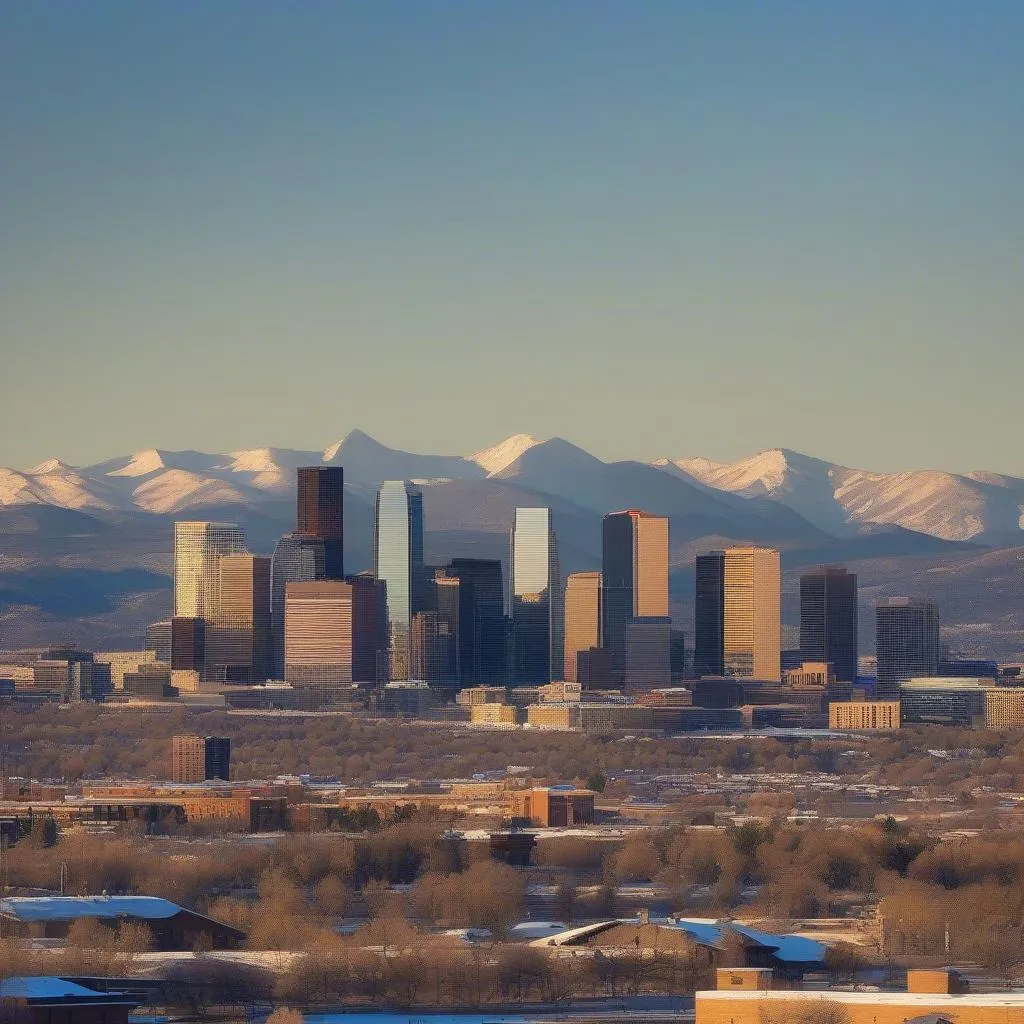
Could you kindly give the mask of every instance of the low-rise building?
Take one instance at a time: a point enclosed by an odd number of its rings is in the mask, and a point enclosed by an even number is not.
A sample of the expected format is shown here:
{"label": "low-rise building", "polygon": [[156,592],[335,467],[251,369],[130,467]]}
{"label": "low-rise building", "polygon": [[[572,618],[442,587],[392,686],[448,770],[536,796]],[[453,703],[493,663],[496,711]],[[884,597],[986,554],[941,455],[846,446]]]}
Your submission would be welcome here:
{"label": "low-rise building", "polygon": [[836,730],[875,731],[888,731],[900,729],[901,724],[900,701],[857,701],[855,702],[834,702],[829,705],[829,728]]}
{"label": "low-rise building", "polygon": [[513,705],[492,703],[471,704],[471,724],[508,728],[516,728],[519,724],[519,709]]}
{"label": "low-rise building", "polygon": [[568,786],[538,787],[508,793],[508,805],[509,817],[540,827],[563,827],[593,823],[595,819],[594,810],[595,792]]}

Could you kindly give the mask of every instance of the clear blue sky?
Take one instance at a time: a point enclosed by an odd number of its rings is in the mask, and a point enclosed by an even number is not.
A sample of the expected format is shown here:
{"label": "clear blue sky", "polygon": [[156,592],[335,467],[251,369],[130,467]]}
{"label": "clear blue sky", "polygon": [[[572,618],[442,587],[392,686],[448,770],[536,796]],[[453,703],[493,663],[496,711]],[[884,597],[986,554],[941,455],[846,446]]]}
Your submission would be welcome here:
{"label": "clear blue sky", "polygon": [[23,467],[54,455],[79,465],[147,446],[223,450],[267,444],[321,448],[357,426],[395,448],[466,453],[519,431],[568,437],[604,458],[705,455],[726,460],[780,444],[863,468],[990,468],[1024,475],[1024,4],[1016,0],[601,2],[590,1],[140,2],[5,0],[0,26],[0,465]]}

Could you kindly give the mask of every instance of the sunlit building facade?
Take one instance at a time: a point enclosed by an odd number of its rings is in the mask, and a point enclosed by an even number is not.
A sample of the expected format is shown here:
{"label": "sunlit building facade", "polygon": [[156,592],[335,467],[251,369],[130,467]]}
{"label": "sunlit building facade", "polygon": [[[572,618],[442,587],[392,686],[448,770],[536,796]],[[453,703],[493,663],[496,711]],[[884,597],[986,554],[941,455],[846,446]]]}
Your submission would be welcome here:
{"label": "sunlit building facade", "polygon": [[579,572],[570,574],[567,579],[564,594],[564,658],[563,679],[570,681],[578,681],[578,654],[600,646],[601,638],[601,612],[602,574],[598,572]]}
{"label": "sunlit building facade", "polygon": [[212,618],[218,610],[220,578],[219,561],[221,556],[245,553],[245,534],[236,524],[182,521],[174,523],[174,613],[175,617]]}
{"label": "sunlit building facade", "polygon": [[325,579],[326,561],[324,541],[319,538],[292,534],[283,537],[277,542],[271,563],[271,598],[272,674],[275,679],[284,679],[285,590],[288,583],[311,582]]}
{"label": "sunlit building facade", "polygon": [[724,552],[723,660],[725,675],[771,681],[781,681],[781,562],[779,553],[776,549],[756,547],[732,547]]}
{"label": "sunlit building facade", "polygon": [[222,556],[219,561],[220,589],[218,612],[207,622],[205,667],[207,678],[225,682],[251,684],[265,681],[270,671],[271,639],[270,588],[271,560],[265,557],[242,554]]}
{"label": "sunlit building facade", "polygon": [[527,685],[547,683],[561,675],[564,659],[563,616],[562,594],[556,536],[553,529],[551,509],[542,508],[517,508],[510,537],[511,596],[510,605],[514,635],[514,682]]}
{"label": "sunlit building facade", "polygon": [[411,624],[413,615],[420,609],[424,582],[422,493],[406,481],[383,481],[377,493],[374,521],[374,577],[386,584],[390,661],[389,675],[392,680],[408,680],[411,676]]}

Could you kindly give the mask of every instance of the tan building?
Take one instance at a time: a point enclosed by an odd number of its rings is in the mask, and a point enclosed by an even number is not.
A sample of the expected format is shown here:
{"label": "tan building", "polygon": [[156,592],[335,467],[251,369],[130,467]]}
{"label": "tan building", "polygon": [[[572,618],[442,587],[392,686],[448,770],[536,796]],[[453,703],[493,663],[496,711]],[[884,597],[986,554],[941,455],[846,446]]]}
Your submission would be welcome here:
{"label": "tan building", "polygon": [[986,688],[985,699],[985,727],[991,730],[1024,728],[1024,686],[1013,687],[994,687]]}
{"label": "tan building", "polygon": [[579,701],[582,696],[582,687],[578,682],[560,681],[538,687],[538,699],[540,703],[551,702],[564,702]]}
{"label": "tan building", "polygon": [[250,684],[264,681],[270,673],[271,642],[270,587],[271,559],[245,554],[233,554],[219,557],[219,600],[216,613],[208,617],[205,639],[205,677],[218,681]]}
{"label": "tan building", "polygon": [[206,778],[206,745],[205,738],[197,735],[179,735],[171,737],[170,756],[170,777],[173,782],[182,783],[202,783]]}
{"label": "tan building", "polygon": [[833,702],[829,704],[829,728],[837,730],[872,731],[889,731],[901,728],[900,701],[859,701],[846,703]]}
{"label": "tan building", "polygon": [[781,572],[780,553],[775,549],[756,547],[733,547],[724,551],[724,591],[723,654],[725,674],[736,677],[775,681],[781,681]]}
{"label": "tan building", "polygon": [[[126,673],[136,673],[143,664],[151,664],[157,661],[157,652],[153,650],[142,650],[140,651],[120,651],[96,652],[94,656],[95,662],[108,665],[110,669],[111,683],[113,690],[120,691],[124,689],[124,677]],[[4,672],[0,671],[0,677]]]}
{"label": "tan building", "polygon": [[578,728],[580,708],[579,704],[534,704],[527,708],[527,724],[534,728],[563,729]]}
{"label": "tan building", "polygon": [[564,604],[564,679],[570,681],[578,681],[577,654],[600,646],[601,632],[601,608],[602,574],[598,572],[577,572],[569,575],[566,582]]}
{"label": "tan building", "polygon": [[582,790],[569,787],[539,787],[531,789],[510,792],[508,796],[509,817],[528,821],[538,827],[562,827],[594,823],[594,793],[589,790]]}
{"label": "tan building", "polygon": [[836,682],[836,676],[833,666],[826,662],[804,662],[799,668],[787,670],[784,674],[784,681],[788,686],[796,688],[815,687],[833,688]]}
{"label": "tan building", "polygon": [[174,523],[174,617],[211,618],[217,613],[220,602],[220,583],[219,560],[222,556],[245,553],[245,534],[236,524],[207,522],[182,521]]}
{"label": "tan building", "polygon": [[471,705],[471,724],[496,726],[494,727],[514,728],[519,725],[519,709],[512,705],[493,703],[482,703]]}
{"label": "tan building", "polygon": [[696,1024],[786,1024],[809,1017],[816,1008],[821,1010],[820,1020],[842,1020],[847,1024],[907,1024],[913,1022],[972,1024],[1024,1024],[1024,992],[969,993],[954,970],[911,970],[907,972],[907,992],[771,989],[768,976],[725,969],[718,971],[717,990],[696,992]]}
{"label": "tan building", "polygon": [[468,687],[460,690],[456,696],[456,703],[467,706],[483,704],[503,704],[506,700],[508,695],[506,687],[478,686],[480,687]]}

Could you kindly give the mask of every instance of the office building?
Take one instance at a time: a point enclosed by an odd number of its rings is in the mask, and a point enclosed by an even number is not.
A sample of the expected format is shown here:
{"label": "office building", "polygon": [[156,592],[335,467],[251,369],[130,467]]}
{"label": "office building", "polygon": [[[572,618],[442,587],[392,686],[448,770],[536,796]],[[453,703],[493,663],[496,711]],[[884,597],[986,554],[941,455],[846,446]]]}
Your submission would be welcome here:
{"label": "office building", "polygon": [[387,585],[387,616],[389,635],[389,676],[394,681],[409,680],[411,673],[411,624],[413,615],[422,608],[424,582],[422,493],[406,481],[382,481],[377,494],[374,521],[374,576]]}
{"label": "office building", "polygon": [[[781,569],[779,552],[773,549],[756,547],[735,547],[697,558],[697,578],[695,596],[695,631],[696,641],[695,672],[700,675],[719,675],[777,681],[781,680]],[[721,664],[721,672],[709,671]]]}
{"label": "office building", "polygon": [[508,813],[513,820],[525,821],[532,825],[542,827],[571,827],[575,825],[589,825],[595,822],[594,792],[565,785],[510,791],[507,797]]}
{"label": "office building", "polygon": [[829,728],[833,730],[872,731],[890,731],[899,729],[901,724],[900,701],[875,701],[833,702],[828,705]]}
{"label": "office building", "polygon": [[939,623],[938,609],[934,604],[905,597],[894,597],[881,602],[876,608],[877,695],[882,696],[898,696],[900,684],[912,678],[936,675],[940,656]]}
{"label": "office building", "polygon": [[170,619],[150,624],[146,630],[146,649],[154,653],[156,661],[170,663],[171,657],[171,647],[172,625]]}
{"label": "office building", "polygon": [[348,581],[323,581],[286,584],[285,600],[285,680],[296,687],[310,688],[320,703],[331,703],[333,693],[355,682],[376,683],[378,658],[386,645],[383,590],[379,582],[368,576],[351,576]]}
{"label": "office building", "polygon": [[556,538],[552,525],[552,514],[550,508],[516,508],[513,527],[510,536],[510,605],[514,639],[514,683],[528,685],[546,683],[561,676],[564,662],[563,601]]}
{"label": "office building", "polygon": [[107,666],[110,674],[110,685],[112,691],[119,691],[124,689],[124,677],[126,673],[137,672],[142,665],[155,663],[158,659],[154,650],[147,649],[136,651],[120,651],[98,652],[94,653],[94,660],[97,665],[102,664]]}
{"label": "office building", "polygon": [[203,674],[205,666],[205,645],[206,625],[204,619],[195,617],[175,616],[171,621],[171,651],[170,664],[172,669],[181,670],[191,670]]}
{"label": "office building", "polygon": [[695,590],[694,675],[699,676],[724,676],[724,552],[718,551],[696,557],[695,572]]}
{"label": "office building", "polygon": [[671,685],[671,619],[667,617],[635,617],[625,624],[625,660],[624,689],[631,694]]}
{"label": "office building", "polygon": [[603,520],[602,543],[602,644],[611,653],[613,672],[617,682],[624,683],[626,666],[626,626],[631,620],[641,618],[667,618],[669,613],[668,578],[669,546],[669,520],[636,509],[606,515]]}
{"label": "office building", "polygon": [[206,678],[227,683],[252,684],[265,681],[271,672],[270,559],[246,554],[222,556],[219,561],[220,586],[218,611],[207,621],[204,667]]}
{"label": "office building", "polygon": [[602,574],[598,572],[579,572],[568,575],[566,583],[564,598],[564,657],[563,678],[569,681],[578,681],[577,654],[601,646],[601,590]]}
{"label": "office building", "polygon": [[284,641],[285,591],[287,583],[310,582],[326,579],[326,555],[325,542],[319,538],[293,534],[278,539],[271,562],[271,614],[272,676],[279,680],[284,678]]}
{"label": "office building", "polygon": [[219,601],[219,560],[221,556],[245,553],[245,540],[243,532],[236,524],[182,521],[174,523],[174,617],[201,618],[213,617],[216,613]]}
{"label": "office building", "polygon": [[230,781],[230,739],[225,737],[186,735],[176,735],[171,738],[170,757],[171,781],[181,783],[196,783],[214,779]]}
{"label": "office building", "polygon": [[813,571],[803,574],[800,579],[800,647],[802,660],[810,662],[830,662],[834,667],[836,679],[841,682],[854,683],[857,677],[857,577],[843,568],[821,567]]}
{"label": "office building", "polygon": [[577,681],[584,690],[604,690],[612,688],[614,684],[611,653],[603,647],[593,647],[577,652]]}
{"label": "office building", "polygon": [[[444,600],[447,613],[456,619],[459,680],[460,686],[505,685],[507,681],[505,620],[503,612],[503,587],[501,562],[496,560],[456,558],[440,573],[435,573],[438,603]],[[440,582],[445,579],[458,579],[458,587]],[[451,611],[452,602],[457,603],[457,610]]]}
{"label": "office building", "polygon": [[342,467],[332,466],[299,467],[297,474],[297,524],[295,533],[300,537],[319,539],[323,542],[324,558],[324,580],[344,580],[343,539],[343,523],[344,475]]}
{"label": "office building", "polygon": [[176,692],[172,687],[172,671],[168,663],[156,661],[139,665],[135,671],[128,671],[123,674],[121,689],[128,697],[143,700],[164,700],[175,696]]}
{"label": "office building", "polygon": [[413,616],[411,629],[412,673],[414,678],[435,686],[456,685],[457,679],[454,668],[455,660],[456,637],[447,616],[436,610],[416,612]]}

